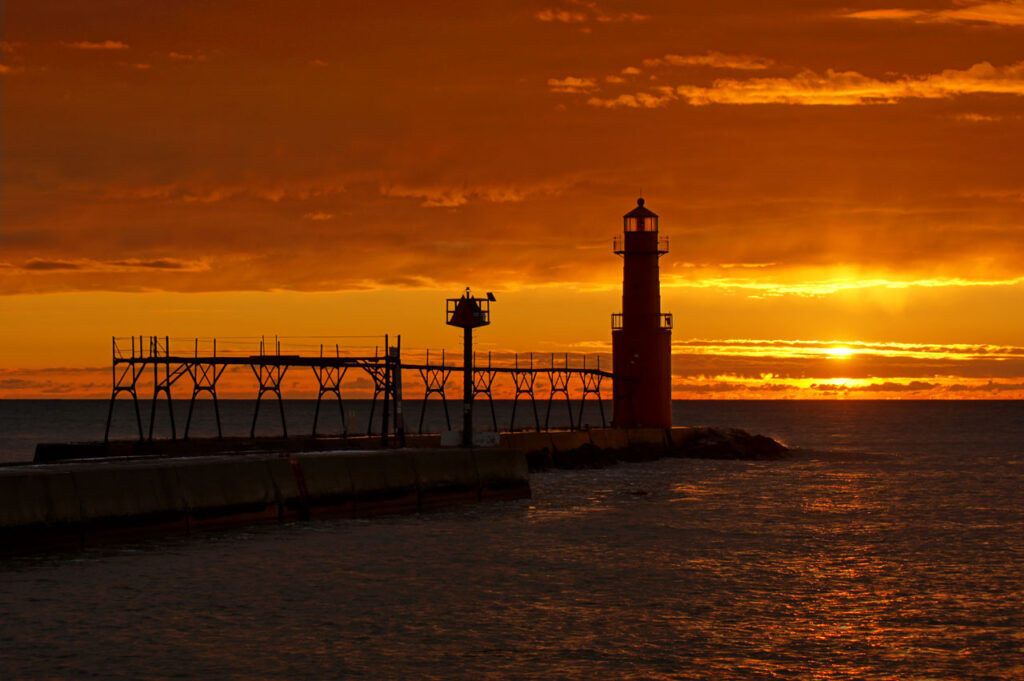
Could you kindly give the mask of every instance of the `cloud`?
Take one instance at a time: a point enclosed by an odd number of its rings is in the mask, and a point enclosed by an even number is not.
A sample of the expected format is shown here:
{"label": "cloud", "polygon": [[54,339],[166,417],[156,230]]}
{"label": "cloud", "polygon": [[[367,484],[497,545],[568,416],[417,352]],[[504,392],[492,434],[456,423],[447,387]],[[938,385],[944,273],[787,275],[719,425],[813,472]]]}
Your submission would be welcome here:
{"label": "cloud", "polygon": [[674,378],[672,385],[673,396],[678,399],[696,395],[721,399],[780,398],[817,398],[824,395],[855,399],[964,399],[1012,399],[1024,396],[1024,386],[1019,377],[999,380],[990,378],[972,379],[954,375],[937,376],[929,381],[903,377],[882,381],[844,377],[821,379],[783,379],[769,374],[759,377],[743,377],[725,373],[700,375],[684,378]]}
{"label": "cloud", "polygon": [[940,384],[936,383],[921,381],[911,381],[908,383],[900,383],[888,381],[881,383],[873,383],[858,387],[857,389],[870,392],[917,392],[930,390],[939,387]]}
{"label": "cloud", "polygon": [[200,54],[196,54],[180,53],[172,50],[168,55],[170,59],[177,61],[204,62],[207,58],[206,55]]}
{"label": "cloud", "polygon": [[543,22],[582,23],[588,22],[590,18],[586,12],[563,9],[547,9],[539,10],[534,16],[539,20]]}
{"label": "cloud", "polygon": [[0,394],[7,398],[24,398],[43,397],[55,394],[69,395],[96,396],[102,395],[104,390],[109,396],[110,367],[48,367],[33,369],[11,368],[0,368]]}
{"label": "cloud", "polygon": [[82,41],[70,43],[65,43],[66,46],[78,49],[91,50],[122,50],[129,49],[129,45],[123,42],[114,40],[105,40],[97,42],[87,41]]}
{"label": "cloud", "polygon": [[970,360],[979,359],[1024,360],[1024,346],[1013,346],[974,344],[931,344],[917,343],[845,341],[734,339],[711,340],[699,339],[673,342],[673,350],[688,354],[705,354],[745,356],[798,357],[832,357],[836,347],[849,349],[856,356],[864,356],[934,360]]}
{"label": "cloud", "polygon": [[205,269],[205,265],[200,263],[167,258],[160,259],[144,260],[136,259],[112,260],[105,263],[101,263],[115,268],[132,269],[188,270],[193,271]]}
{"label": "cloud", "polygon": [[607,108],[655,108],[663,106],[677,98],[673,89],[669,87],[655,88],[656,93],[642,92],[631,94],[623,94],[611,99],[604,99],[597,97],[589,98],[587,103],[592,106]]}
{"label": "cloud", "polygon": [[991,345],[947,345],[850,341],[728,339],[716,340],[691,339],[672,343],[673,377],[682,382],[725,380],[741,386],[758,386],[759,393],[765,384],[786,385],[798,395],[809,389],[847,392],[856,391],[878,395],[917,392],[929,397],[949,397],[947,392],[953,385],[981,385],[986,381],[1019,382],[1024,376],[1024,347]]}
{"label": "cloud", "polygon": [[849,391],[853,390],[866,392],[887,393],[919,392],[928,391],[939,388],[942,384],[922,381],[910,381],[906,383],[888,381],[881,383],[860,383],[848,382],[840,378],[837,382],[814,383],[809,386],[812,390],[828,392]]}
{"label": "cloud", "polygon": [[831,279],[821,279],[805,278],[801,281],[785,282],[767,279],[709,276],[697,278],[685,278],[669,275],[662,275],[662,288],[717,288],[732,291],[748,291],[756,297],[791,295],[806,297],[818,297],[844,292],[874,289],[883,290],[925,289],[953,287],[991,287],[1014,286],[1024,284],[1024,276],[999,279],[970,279],[958,277],[935,277],[928,279],[888,279],[859,276],[850,278],[838,277]]}
{"label": "cloud", "polygon": [[[661,57],[642,60],[644,68],[653,68],[668,66],[694,66],[721,69],[750,70],[761,70],[769,68],[774,62],[769,59],[747,55],[732,55],[716,51],[710,51],[701,55],[689,55],[667,54]],[[665,86],[654,87],[651,92],[628,93],[606,98],[594,96],[587,101],[589,105],[604,108],[657,108],[679,98],[676,88]],[[597,78],[569,77],[565,79],[548,79],[549,90],[554,92],[571,94],[592,93],[599,89]],[[619,75],[612,74],[605,77],[604,82],[611,84],[621,84],[627,81]],[[619,72],[624,75],[638,75],[642,73],[642,69],[635,67],[625,67]]]}
{"label": "cloud", "polygon": [[[914,76],[970,66],[983,45],[946,46],[937,67],[912,67],[896,58],[906,43],[897,26],[825,17],[821,30],[792,41],[757,42],[778,24],[779,12],[754,3],[740,26],[724,7],[709,8],[701,42],[682,43],[677,29],[695,10],[658,4],[658,22],[610,24],[614,38],[564,40],[580,26],[541,24],[531,15],[543,7],[584,10],[558,0],[548,2],[511,9],[495,48],[512,59],[501,66],[472,62],[460,74],[442,73],[433,59],[400,69],[398,56],[359,42],[343,62],[378,56],[372,82],[393,84],[378,96],[352,99],[305,81],[341,65],[341,52],[313,50],[267,71],[265,36],[256,30],[222,30],[268,21],[262,13],[212,12],[202,42],[148,35],[145,22],[62,37],[58,25],[26,47],[26,73],[0,79],[23,80],[45,66],[46,88],[30,88],[9,103],[20,125],[6,161],[2,259],[15,262],[162,256],[207,260],[214,271],[198,276],[137,276],[142,285],[182,289],[246,287],[320,289],[426,274],[438,280],[469,278],[470,265],[444,255],[422,265],[423,233],[468,244],[525,270],[509,280],[542,283],[555,280],[610,291],[622,282],[618,261],[604,252],[617,220],[642,185],[676,246],[663,261],[667,295],[690,299],[827,296],[862,299],[889,312],[906,297],[888,289],[948,285],[949,291],[907,291],[906,298],[944,295],[983,298],[982,292],[965,293],[954,277],[1006,282],[1021,274],[1023,202],[960,197],[963,190],[1019,188],[1017,97],[977,97],[950,107],[942,100],[914,111],[832,111],[690,110],[675,85],[711,86],[715,78],[791,77],[804,66],[856,71],[886,82],[906,77],[885,74],[897,64]],[[440,43],[428,27],[403,24],[403,56],[436,48],[438,60],[459,59],[488,34],[476,15]],[[7,290],[125,287],[127,276],[82,276],[55,268],[51,277],[4,269]],[[88,53],[61,46],[60,39],[131,39],[130,50]],[[834,31],[876,34],[871,49],[837,58]],[[634,125],[585,104],[590,97],[615,100],[621,94],[627,120],[641,107],[651,115]],[[346,235],[347,271],[328,269],[324,243],[336,233]],[[283,8],[276,17],[291,40],[309,29]],[[497,232],[503,240],[518,231],[520,254],[493,247],[488,238]],[[777,59],[770,69],[720,70],[741,60]],[[550,178],[569,188],[556,201],[533,186]],[[997,124],[952,120],[957,112],[1003,115]],[[147,86],[132,88],[132,61],[151,62],[154,70],[134,75]],[[683,259],[715,263],[715,271],[682,270]],[[778,262],[777,268],[724,268],[721,263]],[[642,57],[665,59],[653,84]],[[358,251],[350,242],[395,254],[391,261]],[[598,1],[610,12],[656,6]],[[261,254],[288,250],[289,267]],[[317,212],[336,215],[333,222],[303,217]],[[319,71],[307,63],[318,56],[331,64]],[[526,55],[514,49],[526,43],[539,50]],[[210,55],[207,64],[193,64],[200,51]],[[69,97],[56,109],[51,97]],[[0,54],[13,67],[23,63]]]}
{"label": "cloud", "polygon": [[304,214],[304,218],[308,220],[317,221],[327,221],[331,220],[335,217],[333,214],[319,211],[315,212],[311,212]]}
{"label": "cloud", "polygon": [[37,382],[22,378],[0,378],[0,390],[16,390],[35,387]]}
{"label": "cloud", "polygon": [[830,69],[823,76],[811,71],[804,71],[790,78],[719,79],[710,87],[681,85],[675,90],[679,97],[692,105],[726,104],[741,105],[764,104],[819,105],[843,106],[873,104],[890,104],[905,99],[929,99],[948,98],[969,94],[995,94],[1024,95],[1024,61],[1001,67],[982,62],[962,71],[953,69],[922,77],[906,77],[889,80],[874,79],[856,72],[838,72]]}
{"label": "cloud", "polygon": [[790,77],[738,79],[718,79],[709,87],[681,85],[673,89],[664,87],[655,88],[653,92],[626,94],[604,98],[594,96],[587,101],[589,105],[606,108],[652,108],[679,99],[695,106],[715,104],[740,105],[771,104],[844,106],[875,104],[891,104],[906,99],[930,99],[949,98],[970,94],[1024,95],[1024,60],[1013,64],[998,67],[986,62],[977,63],[964,70],[951,69],[921,77],[907,76],[890,80],[881,80],[850,71],[841,73],[830,69],[823,75],[807,70]]}
{"label": "cloud", "polygon": [[22,269],[29,271],[48,271],[71,270],[77,270],[81,269],[81,264],[69,261],[59,260],[54,260],[32,259],[23,264]]}
{"label": "cloud", "polygon": [[[7,41],[0,41],[0,54],[9,55],[15,62],[20,61],[20,57],[17,53],[21,48],[25,46],[25,43],[18,43]],[[14,66],[8,63],[6,64],[0,63],[0,75],[6,75],[23,72],[25,69],[21,66]]]}
{"label": "cloud", "polygon": [[943,11],[942,15],[946,18],[954,20],[985,22],[1019,26],[1024,25],[1024,4],[1019,0],[1008,0],[1004,2],[995,1],[991,2],[981,2],[963,7]]}
{"label": "cloud", "polygon": [[537,20],[547,23],[583,24],[593,22],[605,23],[620,22],[636,22],[648,20],[651,16],[633,12],[622,12],[615,14],[610,14],[604,11],[596,2],[589,0],[569,0],[562,8],[546,8],[539,11],[534,15]]}
{"label": "cloud", "polygon": [[1004,116],[999,116],[974,113],[961,113],[954,116],[955,120],[974,123],[996,122],[1004,119]]}
{"label": "cloud", "polygon": [[830,349],[839,346],[851,348],[859,354],[867,353],[894,356],[916,356],[932,358],[948,358],[1011,357],[1024,358],[1024,346],[1004,345],[903,343],[891,342],[885,343],[858,341],[787,340],[769,339],[730,338],[721,340],[692,339],[674,342],[673,347],[701,351],[708,349],[717,354],[729,353],[734,350],[741,354],[750,354],[752,349],[764,350],[773,355],[789,354],[795,351],[805,356],[826,353]]}
{"label": "cloud", "polygon": [[878,9],[874,10],[868,10],[849,13],[845,13],[841,15],[849,18],[878,20],[887,19],[914,19],[922,16],[928,14],[928,12],[921,10],[893,9]]}
{"label": "cloud", "polygon": [[213,204],[231,200],[256,199],[277,203],[286,200],[305,200],[344,193],[346,178],[324,177],[317,180],[296,180],[273,183],[220,184],[206,183],[175,183],[128,187],[80,187],[81,191],[98,193],[105,199],[115,201],[165,201],[189,204]]}
{"label": "cloud", "polygon": [[930,10],[902,9],[898,8],[869,10],[845,13],[841,16],[854,19],[912,21],[918,23],[945,22],[972,22],[991,23],[1009,26],[1024,26],[1024,3],[1019,0],[992,1],[980,0],[968,0],[957,7],[944,9]]}
{"label": "cloud", "polygon": [[558,79],[552,78],[547,81],[549,89],[553,92],[566,93],[583,93],[590,92],[599,88],[594,78],[581,78],[570,76],[562,79]]}
{"label": "cloud", "polygon": [[703,55],[684,55],[667,54],[663,57],[643,60],[644,66],[651,68],[665,65],[672,66],[703,66],[720,69],[753,70],[765,70],[775,63],[770,59],[746,55],[731,55],[715,51],[710,51]]}
{"label": "cloud", "polygon": [[311,66],[323,68],[328,66],[328,62],[320,59],[314,59],[309,62]]}
{"label": "cloud", "polygon": [[528,196],[551,193],[553,189],[543,185],[519,187],[501,185],[459,186],[426,186],[418,187],[399,184],[388,184],[381,186],[380,191],[382,195],[390,197],[423,199],[421,205],[425,207],[436,207],[453,208],[465,205],[472,200],[477,200],[492,203],[514,203],[524,201]]}
{"label": "cloud", "polygon": [[13,267],[29,272],[58,272],[62,271],[85,272],[107,272],[157,270],[202,271],[208,269],[206,263],[198,261],[187,261],[170,258],[148,259],[128,259],[106,260],[80,259],[71,260],[34,258],[25,262],[19,267]]}
{"label": "cloud", "polygon": [[1024,382],[1018,383],[1012,383],[1000,382],[989,380],[987,383],[966,385],[959,384],[948,387],[950,391],[959,393],[966,392],[1024,392]]}

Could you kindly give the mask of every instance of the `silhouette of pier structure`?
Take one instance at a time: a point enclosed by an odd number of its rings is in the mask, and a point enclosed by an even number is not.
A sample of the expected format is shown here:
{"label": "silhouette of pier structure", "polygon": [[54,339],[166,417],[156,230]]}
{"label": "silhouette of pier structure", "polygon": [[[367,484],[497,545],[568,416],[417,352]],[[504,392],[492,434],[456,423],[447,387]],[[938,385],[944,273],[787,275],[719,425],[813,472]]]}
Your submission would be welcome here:
{"label": "silhouette of pier structure", "polygon": [[[173,411],[172,388],[191,389],[188,412],[182,437],[188,440],[197,399],[204,393],[212,399],[218,436],[224,437],[218,400],[218,384],[228,367],[248,367],[256,380],[256,402],[249,436],[254,438],[263,397],[276,398],[283,437],[289,437],[284,407],[283,380],[290,370],[310,369],[318,390],[311,434],[316,437],[322,406],[333,399],[338,404],[342,437],[350,435],[344,407],[345,378],[358,371],[372,383],[372,400],[365,434],[371,436],[379,402],[379,432],[383,444],[404,442],[403,379],[418,378],[423,390],[417,432],[422,433],[427,403],[440,400],[448,430],[451,425],[446,391],[452,374],[464,374],[463,364],[452,362],[450,352],[425,350],[403,360],[400,336],[380,336],[339,337],[331,341],[279,337],[254,339],[172,338],[165,336],[112,337],[112,388],[104,438],[108,442],[116,401],[126,395],[133,403],[139,440],[153,439],[156,416],[161,398],[166,399],[172,440],[179,437]],[[494,389],[503,387],[514,396],[508,431],[515,430],[518,403],[528,400],[532,408],[534,430],[548,430],[555,401],[565,401],[570,430],[583,427],[583,410],[588,398],[598,404],[602,428],[606,425],[602,391],[603,380],[613,378],[612,373],[601,368],[601,358],[565,353],[486,353],[473,353],[472,396],[488,399],[493,430],[500,430],[494,403]],[[144,428],[140,399],[145,388],[151,388],[148,430]],[[539,396],[547,401],[543,425],[537,406],[540,376],[546,379],[547,393]],[[578,395],[578,415],[573,411],[573,391]],[[151,381],[143,378],[150,371]]]}
{"label": "silhouette of pier structure", "polygon": [[[382,402],[380,432],[383,444],[387,444],[393,427],[398,444],[404,443],[405,432],[402,402],[403,374],[418,375],[424,387],[417,430],[422,434],[425,411],[432,397],[440,398],[449,432],[452,426],[445,391],[452,373],[461,373],[463,382],[461,435],[465,446],[472,445],[473,403],[477,397],[487,396],[494,431],[500,430],[492,394],[497,380],[511,381],[514,398],[509,430],[515,430],[519,400],[530,399],[536,430],[542,430],[537,404],[538,377],[545,377],[548,394],[543,429],[548,429],[555,400],[565,399],[570,429],[581,427],[587,397],[598,401],[602,427],[606,426],[601,388],[604,379],[613,379],[613,426],[671,428],[671,341],[673,316],[661,311],[659,259],[668,252],[668,239],[659,233],[659,217],[639,198],[635,207],[622,216],[622,234],[613,238],[613,251],[623,258],[622,312],[612,314],[611,351],[614,374],[601,368],[599,358],[588,366],[586,356],[573,365],[568,355],[513,354],[497,360],[488,352],[486,365],[473,349],[473,329],[490,325],[490,303],[497,299],[489,291],[485,297],[474,297],[468,287],[462,296],[447,299],[446,325],[463,328],[463,355],[461,364],[450,364],[446,352],[425,353],[421,362],[403,359],[400,335],[393,347],[387,334],[371,354],[354,352],[341,342],[317,344],[318,353],[282,353],[279,337],[270,346],[261,338],[257,351],[245,353],[219,351],[217,339],[187,339],[185,352],[173,352],[169,337],[135,337],[112,339],[113,385],[104,440],[108,442],[114,403],[124,393],[133,399],[139,438],[144,438],[139,398],[139,380],[150,367],[154,377],[148,437],[152,439],[158,402],[162,394],[168,402],[172,438],[176,439],[171,388],[187,375],[193,387],[183,437],[188,438],[195,402],[202,392],[213,397],[219,436],[223,436],[216,387],[227,366],[248,366],[259,383],[250,437],[254,437],[260,408],[265,394],[277,397],[283,435],[288,437],[281,385],[289,369],[310,368],[319,385],[312,431],[315,438],[323,398],[334,395],[341,413],[342,436],[349,435],[343,406],[342,381],[350,371],[363,371],[372,381],[373,390],[367,435],[371,434],[378,400]],[[579,417],[574,419],[570,393],[578,383],[581,391]]]}
{"label": "silhouette of pier structure", "polygon": [[[495,364],[493,352],[488,352],[484,362],[482,354],[473,353],[473,397],[486,397],[489,403],[492,425],[496,432],[500,429],[494,404],[493,390],[498,377],[511,379],[511,388],[514,392],[511,416],[507,431],[515,431],[516,414],[520,399],[529,399],[533,413],[535,430],[549,430],[551,411],[555,400],[560,394],[565,401],[570,429],[583,427],[583,411],[588,396],[597,401],[603,428],[606,424],[601,387],[604,379],[612,379],[612,373],[601,369],[599,356],[594,359],[588,368],[585,354],[577,359],[578,365],[572,365],[569,353],[512,353],[501,358],[501,363]],[[425,387],[421,404],[418,432],[422,433],[425,410],[431,396],[435,395],[441,400],[447,428],[451,429],[451,421],[447,406],[446,386],[452,373],[463,373],[463,366],[449,362],[446,352],[442,350],[439,363],[431,363],[429,349],[422,364],[402,364],[402,368],[417,371]],[[545,418],[542,427],[537,406],[537,379],[540,375],[547,378],[548,391]],[[574,419],[571,391],[574,382],[579,384],[580,392],[578,416]]]}

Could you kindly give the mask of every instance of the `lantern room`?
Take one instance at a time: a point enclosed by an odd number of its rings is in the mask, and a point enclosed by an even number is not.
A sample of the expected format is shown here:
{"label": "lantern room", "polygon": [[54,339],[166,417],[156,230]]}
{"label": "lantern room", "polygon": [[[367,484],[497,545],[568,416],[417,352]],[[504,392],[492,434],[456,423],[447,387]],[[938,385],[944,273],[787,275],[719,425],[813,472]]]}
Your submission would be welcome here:
{"label": "lantern room", "polygon": [[637,199],[637,207],[632,210],[624,216],[624,232],[658,232],[658,215],[645,207],[643,198]]}

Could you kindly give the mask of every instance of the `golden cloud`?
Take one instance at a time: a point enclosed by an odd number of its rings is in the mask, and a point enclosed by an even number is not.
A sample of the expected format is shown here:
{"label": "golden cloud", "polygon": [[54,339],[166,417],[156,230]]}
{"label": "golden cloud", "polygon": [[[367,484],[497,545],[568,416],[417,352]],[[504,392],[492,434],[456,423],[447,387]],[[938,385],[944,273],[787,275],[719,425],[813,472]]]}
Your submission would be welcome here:
{"label": "golden cloud", "polygon": [[465,205],[472,200],[477,200],[492,203],[510,203],[524,201],[528,196],[540,193],[549,193],[552,188],[544,186],[519,187],[507,185],[424,186],[420,187],[397,184],[381,185],[380,192],[383,196],[401,198],[413,198],[422,199],[421,205],[425,207],[436,207],[453,208]]}
{"label": "golden cloud", "polygon": [[584,23],[589,20],[589,16],[585,12],[562,9],[552,9],[548,8],[540,11],[535,14],[536,18],[543,22],[580,23]]}
{"label": "golden cloud", "polygon": [[69,47],[87,50],[122,50],[129,49],[129,45],[121,41],[112,40],[96,41],[81,41],[69,43],[64,43]]}
{"label": "golden cloud", "polygon": [[663,87],[655,88],[654,92],[624,94],[609,98],[591,97],[587,104],[607,108],[650,108],[661,106],[677,98],[695,106],[714,104],[746,105],[763,104],[818,105],[845,106],[872,104],[890,104],[905,99],[930,99],[949,98],[969,94],[993,94],[1024,95],[1024,60],[1013,64],[998,67],[984,61],[963,70],[952,69],[921,77],[905,77],[886,80],[869,77],[853,71],[841,72],[829,69],[824,75],[807,70],[788,78],[782,77],[741,79],[716,79],[710,87],[681,85],[673,89]]}
{"label": "golden cloud", "polygon": [[927,12],[920,10],[896,9],[879,9],[875,10],[867,10],[843,14],[843,16],[850,18],[878,20],[889,19],[915,19],[927,14]]}
{"label": "golden cloud", "polygon": [[1024,284],[1024,276],[1001,279],[969,279],[958,277],[938,277],[927,279],[889,279],[870,277],[839,277],[831,279],[810,279],[793,282],[775,281],[768,279],[710,276],[703,276],[695,279],[669,274],[662,277],[662,287],[667,288],[716,288],[737,291],[744,290],[757,297],[788,295],[815,297],[855,290],[874,289],[888,289],[976,287],[1017,286]]}
{"label": "golden cloud", "polygon": [[[850,341],[734,339],[711,340],[705,339],[692,339],[673,342],[673,353],[684,354],[755,357],[801,358],[870,357],[904,358],[926,360],[976,360],[981,359],[1024,360],[1024,347],[987,344],[942,344]],[[837,353],[836,349],[843,349],[843,353]]]}
{"label": "golden cloud", "polygon": [[546,8],[535,13],[535,19],[547,23],[553,22],[570,24],[587,23],[594,21],[601,23],[622,22],[635,22],[648,20],[651,16],[633,12],[623,12],[615,14],[610,14],[604,11],[597,3],[591,0],[569,0],[565,6],[560,8]]}
{"label": "golden cloud", "polygon": [[317,180],[300,180],[258,184],[223,184],[196,182],[192,183],[180,182],[139,186],[78,186],[78,190],[85,194],[94,194],[111,201],[166,201],[190,204],[212,204],[230,200],[257,199],[276,203],[285,200],[306,200],[345,193],[345,183],[359,176],[355,174],[350,177],[324,177]]}
{"label": "golden cloud", "polygon": [[833,395],[854,398],[887,398],[908,397],[926,399],[974,398],[1005,399],[1021,395],[1024,387],[1024,347],[986,344],[940,344],[884,342],[755,339],[691,340],[673,342],[673,392],[676,398],[691,396],[736,397],[775,397],[810,398]]}
{"label": "golden cloud", "polygon": [[779,380],[737,377],[725,374],[672,380],[672,393],[674,399],[844,399],[1019,399],[1024,396],[1024,384],[1019,380],[966,379],[956,376],[939,376],[927,381],[918,380],[911,377],[896,377],[892,380],[878,381],[840,377],[822,380],[810,379],[785,379]]}
{"label": "golden cloud", "polygon": [[1000,121],[1005,118],[1002,116],[974,113],[961,113],[954,116],[955,119],[961,121],[975,123],[983,123]]}
{"label": "golden cloud", "polygon": [[633,94],[624,94],[612,99],[603,99],[596,97],[589,98],[587,103],[592,106],[607,108],[618,108],[622,107],[633,108],[657,108],[663,106],[676,99],[675,91],[670,87],[655,88],[655,92],[641,92]]}
{"label": "golden cloud", "polygon": [[861,11],[842,14],[849,18],[871,20],[907,20],[920,23],[931,22],[947,22],[962,21],[992,23],[1010,26],[1024,26],[1024,3],[1019,0],[993,1],[966,1],[959,7],[935,10],[895,9],[882,9]]}
{"label": "golden cloud", "polygon": [[558,79],[552,78],[547,81],[549,89],[553,92],[566,93],[583,93],[597,90],[598,86],[595,79],[591,78],[582,78],[570,76],[562,79]]}
{"label": "golden cloud", "polygon": [[170,59],[177,61],[182,61],[199,62],[206,61],[207,57],[202,54],[194,54],[182,53],[174,51],[171,51],[168,55]]}
{"label": "golden cloud", "polygon": [[644,67],[656,67],[665,65],[674,66],[705,66],[710,68],[744,70],[761,70],[769,68],[774,62],[770,59],[747,55],[731,55],[716,51],[709,51],[704,55],[687,55],[667,54],[663,57],[643,60]]}

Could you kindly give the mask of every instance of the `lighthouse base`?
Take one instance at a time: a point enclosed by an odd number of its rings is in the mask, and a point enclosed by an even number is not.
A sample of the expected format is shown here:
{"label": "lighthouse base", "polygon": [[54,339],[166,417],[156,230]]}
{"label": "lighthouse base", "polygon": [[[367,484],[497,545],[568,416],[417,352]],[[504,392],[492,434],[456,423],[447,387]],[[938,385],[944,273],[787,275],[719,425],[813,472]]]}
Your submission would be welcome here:
{"label": "lighthouse base", "polygon": [[613,356],[613,426],[624,428],[643,427],[666,428],[671,426],[671,330],[661,328],[636,331],[629,329],[614,330],[612,334]]}

